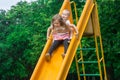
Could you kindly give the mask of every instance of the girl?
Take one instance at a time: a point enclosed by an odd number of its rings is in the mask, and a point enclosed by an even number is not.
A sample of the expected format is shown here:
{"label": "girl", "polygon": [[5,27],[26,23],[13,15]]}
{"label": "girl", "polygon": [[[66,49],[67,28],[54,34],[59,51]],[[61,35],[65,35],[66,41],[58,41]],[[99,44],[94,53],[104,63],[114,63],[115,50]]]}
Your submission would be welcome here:
{"label": "girl", "polygon": [[[48,52],[46,55],[47,62],[48,61],[49,61],[53,51],[55,50],[53,49],[56,49],[59,45],[59,44],[63,43],[64,47],[64,54],[62,54],[63,59],[64,57],[68,47],[68,41],[70,37],[70,33],[71,31],[69,27],[67,26],[62,17],[58,14],[57,14],[52,18],[52,22],[51,22],[53,27],[51,27],[52,29],[53,43]],[[47,31],[47,33],[49,36],[51,32]],[[47,37],[49,37],[48,35]]]}

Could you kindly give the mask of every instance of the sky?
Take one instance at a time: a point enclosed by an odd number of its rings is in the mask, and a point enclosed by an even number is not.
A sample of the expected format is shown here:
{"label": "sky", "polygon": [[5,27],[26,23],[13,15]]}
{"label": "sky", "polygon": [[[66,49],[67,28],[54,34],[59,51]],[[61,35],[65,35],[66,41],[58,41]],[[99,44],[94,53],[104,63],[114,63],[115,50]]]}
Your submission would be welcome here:
{"label": "sky", "polygon": [[18,3],[16,2],[23,1],[28,1],[26,2],[37,1],[35,0],[0,0],[0,9],[9,10],[12,5],[16,5]]}

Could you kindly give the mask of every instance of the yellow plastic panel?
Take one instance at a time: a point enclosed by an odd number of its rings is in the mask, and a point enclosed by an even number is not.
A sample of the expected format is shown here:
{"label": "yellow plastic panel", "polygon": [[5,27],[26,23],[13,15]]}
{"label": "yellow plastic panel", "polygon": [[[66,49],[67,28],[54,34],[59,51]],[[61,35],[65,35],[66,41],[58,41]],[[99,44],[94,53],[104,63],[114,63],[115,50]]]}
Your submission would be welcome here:
{"label": "yellow plastic panel", "polygon": [[93,27],[91,18],[89,18],[89,20],[85,29],[83,37],[84,36],[92,36],[94,32],[93,31]]}

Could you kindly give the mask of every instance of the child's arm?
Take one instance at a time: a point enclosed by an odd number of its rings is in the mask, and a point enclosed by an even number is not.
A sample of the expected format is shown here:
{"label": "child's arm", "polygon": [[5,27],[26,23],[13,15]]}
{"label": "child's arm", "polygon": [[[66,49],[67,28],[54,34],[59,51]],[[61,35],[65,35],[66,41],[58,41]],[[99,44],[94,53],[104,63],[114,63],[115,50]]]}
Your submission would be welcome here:
{"label": "child's arm", "polygon": [[73,29],[74,29],[76,38],[78,39],[78,31],[77,27],[73,24],[70,24]]}
{"label": "child's arm", "polygon": [[76,34],[78,34],[78,30],[76,26],[73,24],[69,24],[74,30]]}
{"label": "child's arm", "polygon": [[52,30],[52,24],[47,30],[47,40],[48,40]]}
{"label": "child's arm", "polygon": [[78,31],[77,27],[73,24],[69,24],[69,25],[73,30],[74,32],[75,30],[75,35],[77,39],[78,37]]}
{"label": "child's arm", "polygon": [[78,31],[77,27],[73,24],[72,25],[68,19],[66,22],[66,25],[72,28],[73,30],[74,32],[75,30],[75,34],[78,39]]}
{"label": "child's arm", "polygon": [[76,26],[73,24],[72,25],[68,19],[66,22],[66,25],[72,28],[73,28],[73,29],[76,33],[77,34],[78,34],[78,30]]}

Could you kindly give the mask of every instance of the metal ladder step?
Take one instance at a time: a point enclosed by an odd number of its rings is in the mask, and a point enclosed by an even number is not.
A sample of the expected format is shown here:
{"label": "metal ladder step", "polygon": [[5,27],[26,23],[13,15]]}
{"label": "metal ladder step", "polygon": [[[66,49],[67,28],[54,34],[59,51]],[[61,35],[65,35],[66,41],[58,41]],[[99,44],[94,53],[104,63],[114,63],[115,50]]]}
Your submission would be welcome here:
{"label": "metal ladder step", "polygon": [[95,50],[95,48],[80,48],[77,50],[85,50],[83,51],[87,50],[85,51],[91,50]]}
{"label": "metal ladder step", "polygon": [[80,74],[80,76],[100,76],[100,74]]}
{"label": "metal ladder step", "polygon": [[77,63],[83,63],[87,64],[94,63],[98,63],[98,61],[80,61]]}

